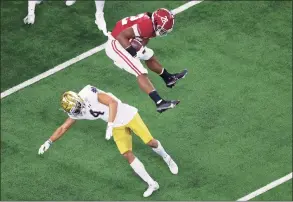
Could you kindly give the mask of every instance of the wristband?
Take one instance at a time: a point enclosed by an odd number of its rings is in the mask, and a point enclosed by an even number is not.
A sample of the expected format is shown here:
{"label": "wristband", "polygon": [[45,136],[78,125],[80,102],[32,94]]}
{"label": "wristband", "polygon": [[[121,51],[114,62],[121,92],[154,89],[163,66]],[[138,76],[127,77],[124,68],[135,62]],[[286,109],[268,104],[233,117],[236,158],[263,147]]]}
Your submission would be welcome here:
{"label": "wristband", "polygon": [[137,52],[135,48],[130,45],[130,46],[125,49],[134,57],[137,55]]}
{"label": "wristband", "polygon": [[113,122],[108,122],[108,126],[111,127],[114,125]]}
{"label": "wristband", "polygon": [[47,141],[50,145],[53,144],[53,143],[49,138]]}

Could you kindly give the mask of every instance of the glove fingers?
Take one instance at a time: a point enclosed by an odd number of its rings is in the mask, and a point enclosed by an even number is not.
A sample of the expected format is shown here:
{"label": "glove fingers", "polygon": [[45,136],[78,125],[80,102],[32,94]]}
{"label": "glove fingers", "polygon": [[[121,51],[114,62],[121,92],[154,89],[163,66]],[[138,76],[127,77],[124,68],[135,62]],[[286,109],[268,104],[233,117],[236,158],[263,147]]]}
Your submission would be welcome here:
{"label": "glove fingers", "polygon": [[45,146],[43,144],[40,148],[38,153],[41,154],[43,154],[46,150],[45,151]]}

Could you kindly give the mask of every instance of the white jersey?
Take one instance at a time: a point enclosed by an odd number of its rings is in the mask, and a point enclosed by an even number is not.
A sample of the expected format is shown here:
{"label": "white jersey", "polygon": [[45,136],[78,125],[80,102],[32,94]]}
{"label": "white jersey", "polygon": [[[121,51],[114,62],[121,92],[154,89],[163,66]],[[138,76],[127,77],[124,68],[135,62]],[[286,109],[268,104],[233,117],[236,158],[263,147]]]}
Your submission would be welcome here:
{"label": "white jersey", "polygon": [[[97,97],[98,93],[105,93],[104,91],[100,90],[93,86],[89,85],[87,85],[78,93],[80,97],[84,100],[85,104],[81,114],[74,116],[70,114],[68,114],[70,118],[75,119],[83,119],[92,120],[101,119],[105,121],[106,122],[108,122],[109,114],[109,107],[99,102]],[[106,93],[117,101],[118,101],[118,107],[116,117],[114,122],[114,127],[119,127],[128,124],[134,117],[137,113],[138,112],[137,108],[121,102],[117,97],[110,93]]]}

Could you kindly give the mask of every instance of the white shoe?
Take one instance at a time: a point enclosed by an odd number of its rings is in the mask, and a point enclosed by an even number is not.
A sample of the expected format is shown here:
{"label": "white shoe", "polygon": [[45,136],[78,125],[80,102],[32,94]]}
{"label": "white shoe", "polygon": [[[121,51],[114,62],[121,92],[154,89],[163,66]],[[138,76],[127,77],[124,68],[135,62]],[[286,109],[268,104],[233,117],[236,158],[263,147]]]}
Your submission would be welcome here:
{"label": "white shoe", "polygon": [[146,197],[147,197],[151,196],[153,192],[159,189],[159,185],[155,180],[154,183],[149,185],[148,189],[144,192],[143,196]]}
{"label": "white shoe", "polygon": [[108,36],[107,28],[106,27],[106,23],[104,17],[104,13],[97,14],[96,12],[95,16],[96,18],[95,23],[98,27],[99,30],[103,31],[103,34],[106,36]]}
{"label": "white shoe", "polygon": [[67,6],[71,6],[77,1],[75,0],[66,0],[66,4]]}
{"label": "white shoe", "polygon": [[168,155],[165,159],[164,157],[164,160],[168,166],[172,174],[178,174],[178,167],[174,160]]}
{"label": "white shoe", "polygon": [[28,14],[23,20],[25,24],[34,24],[35,20],[35,14],[34,13],[32,14]]}

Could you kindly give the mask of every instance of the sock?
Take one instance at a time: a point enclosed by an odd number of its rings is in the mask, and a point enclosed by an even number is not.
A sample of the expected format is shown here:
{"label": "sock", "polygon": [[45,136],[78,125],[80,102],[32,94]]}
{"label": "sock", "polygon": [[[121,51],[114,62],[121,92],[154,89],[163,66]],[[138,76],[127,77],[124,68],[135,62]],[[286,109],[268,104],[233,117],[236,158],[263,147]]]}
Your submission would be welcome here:
{"label": "sock", "polygon": [[153,101],[157,104],[160,104],[163,99],[161,98],[156,90],[155,90],[150,93],[149,94],[149,95]]}
{"label": "sock", "polygon": [[102,21],[100,20],[104,19],[104,13],[102,12],[100,13],[96,12],[95,15],[95,17],[97,21]]}
{"label": "sock", "polygon": [[99,1],[95,0],[96,10],[96,16],[100,14],[103,14],[103,12],[105,1]]}
{"label": "sock", "polygon": [[161,74],[160,75],[163,79],[165,82],[169,81],[169,80],[172,75],[173,74],[168,73],[168,71],[164,68]]}
{"label": "sock", "polygon": [[135,158],[133,162],[130,165],[135,172],[147,183],[149,184],[149,185],[154,183],[154,180],[153,180],[145,169],[145,168],[141,161],[137,158]]}
{"label": "sock", "polygon": [[158,147],[156,148],[152,148],[154,152],[155,152],[163,158],[165,158],[169,155],[167,153],[164,149],[159,141],[157,139],[158,145]]}
{"label": "sock", "polygon": [[29,0],[28,3],[28,13],[29,15],[33,15],[35,12],[35,10],[36,2],[32,0]]}

